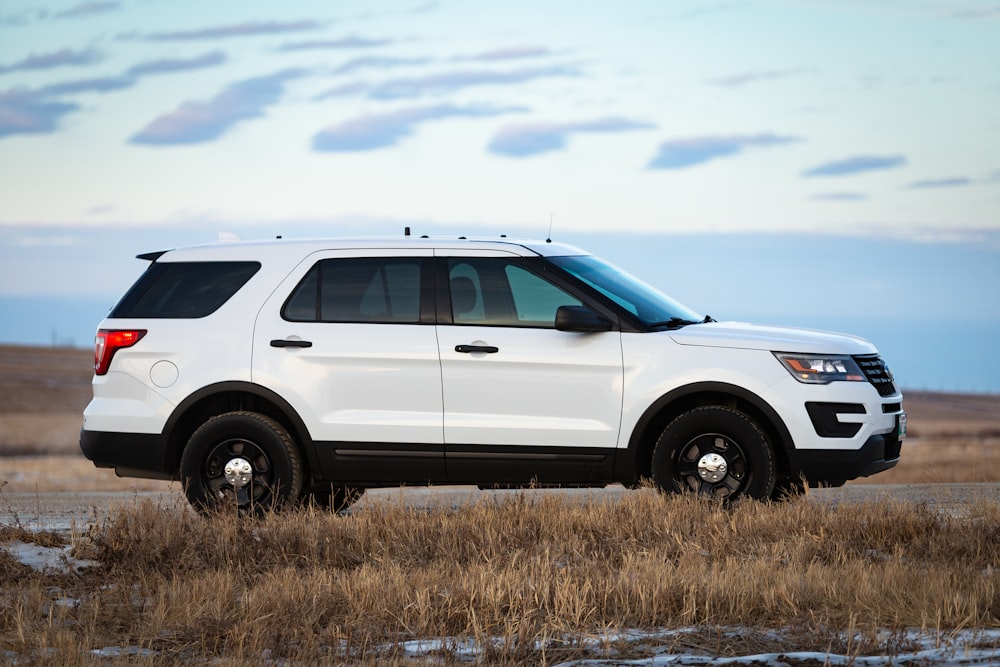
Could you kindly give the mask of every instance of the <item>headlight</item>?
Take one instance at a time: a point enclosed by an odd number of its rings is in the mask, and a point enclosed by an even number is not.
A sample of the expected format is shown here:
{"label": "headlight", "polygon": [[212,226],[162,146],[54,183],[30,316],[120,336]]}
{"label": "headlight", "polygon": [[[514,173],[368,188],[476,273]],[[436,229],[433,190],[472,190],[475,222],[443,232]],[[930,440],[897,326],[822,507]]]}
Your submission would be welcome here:
{"label": "headlight", "polygon": [[816,384],[826,384],[836,381],[868,381],[859,366],[849,355],[817,355],[786,353],[775,353],[776,357],[797,380],[803,383]]}

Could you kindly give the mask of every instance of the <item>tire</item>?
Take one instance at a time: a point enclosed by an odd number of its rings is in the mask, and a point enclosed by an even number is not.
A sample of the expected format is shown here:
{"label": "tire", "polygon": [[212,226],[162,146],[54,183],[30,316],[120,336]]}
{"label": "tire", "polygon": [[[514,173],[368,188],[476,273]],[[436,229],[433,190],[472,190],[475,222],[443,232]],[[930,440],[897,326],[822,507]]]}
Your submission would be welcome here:
{"label": "tire", "polygon": [[772,448],[764,431],[747,415],[737,410],[722,406],[701,406],[683,413],[672,420],[663,431],[653,451],[652,464],[653,479],[660,488],[672,492],[693,492],[728,502],[745,497],[761,500],[769,499],[774,489],[776,472]]}
{"label": "tire", "polygon": [[312,489],[305,497],[304,501],[314,503],[317,507],[338,513],[347,509],[359,500],[365,493],[365,488],[331,484]]}
{"label": "tire", "polygon": [[283,426],[269,417],[254,412],[231,412],[211,418],[195,431],[189,440],[182,456],[180,470],[181,478],[188,501],[199,511],[205,513],[221,508],[236,507],[240,513],[258,515],[269,509],[276,509],[295,502],[301,493],[304,476],[300,453]]}

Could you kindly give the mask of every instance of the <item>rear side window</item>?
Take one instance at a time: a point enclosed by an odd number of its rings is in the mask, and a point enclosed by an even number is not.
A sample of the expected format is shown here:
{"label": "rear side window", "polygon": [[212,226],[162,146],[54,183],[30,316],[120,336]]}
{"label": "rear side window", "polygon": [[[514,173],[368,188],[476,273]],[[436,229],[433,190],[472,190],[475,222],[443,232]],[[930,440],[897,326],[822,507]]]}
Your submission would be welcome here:
{"label": "rear side window", "polygon": [[421,273],[422,261],[416,258],[344,258],[322,260],[312,267],[290,296],[283,309],[284,318],[291,321],[370,323],[420,323]]}
{"label": "rear side window", "polygon": [[260,268],[260,262],[176,262],[164,263],[154,262],[110,313],[110,318],[175,318],[180,319],[205,317],[214,312],[233,296]]}

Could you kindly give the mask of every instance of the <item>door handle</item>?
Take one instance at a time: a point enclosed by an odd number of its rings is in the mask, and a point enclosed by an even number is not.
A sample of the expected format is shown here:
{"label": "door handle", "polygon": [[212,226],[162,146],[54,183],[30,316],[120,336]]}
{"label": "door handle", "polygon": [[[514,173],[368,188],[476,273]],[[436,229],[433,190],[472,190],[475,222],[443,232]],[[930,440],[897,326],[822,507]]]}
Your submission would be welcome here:
{"label": "door handle", "polygon": [[281,348],[295,347],[298,348],[307,348],[313,346],[311,341],[292,339],[274,339],[270,341],[270,347]]}
{"label": "door handle", "polygon": [[461,344],[455,346],[455,351],[461,353],[474,353],[478,352],[485,353],[495,353],[499,352],[499,348],[494,346]]}

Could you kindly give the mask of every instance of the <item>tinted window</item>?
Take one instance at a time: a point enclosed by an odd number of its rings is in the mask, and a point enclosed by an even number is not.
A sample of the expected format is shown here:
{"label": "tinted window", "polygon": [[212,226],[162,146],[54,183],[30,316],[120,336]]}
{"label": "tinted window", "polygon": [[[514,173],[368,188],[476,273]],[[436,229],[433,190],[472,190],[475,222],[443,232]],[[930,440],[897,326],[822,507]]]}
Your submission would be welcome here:
{"label": "tinted window", "polygon": [[498,258],[462,258],[449,260],[449,280],[453,323],[460,324],[549,328],[554,328],[556,311],[563,305],[582,305],[581,301],[537,274],[509,260]]}
{"label": "tinted window", "polygon": [[111,318],[201,318],[213,313],[235,294],[260,268],[259,262],[178,262],[164,263],[154,262],[136,282],[110,314]]}
{"label": "tinted window", "polygon": [[416,323],[420,322],[421,260],[413,258],[347,258],[322,260],[312,267],[290,296],[283,309],[283,317],[291,321]]}
{"label": "tinted window", "polygon": [[702,317],[693,311],[620,269],[602,260],[592,256],[549,257],[550,262],[583,281],[650,325],[670,322],[675,319],[690,322],[702,321]]}

